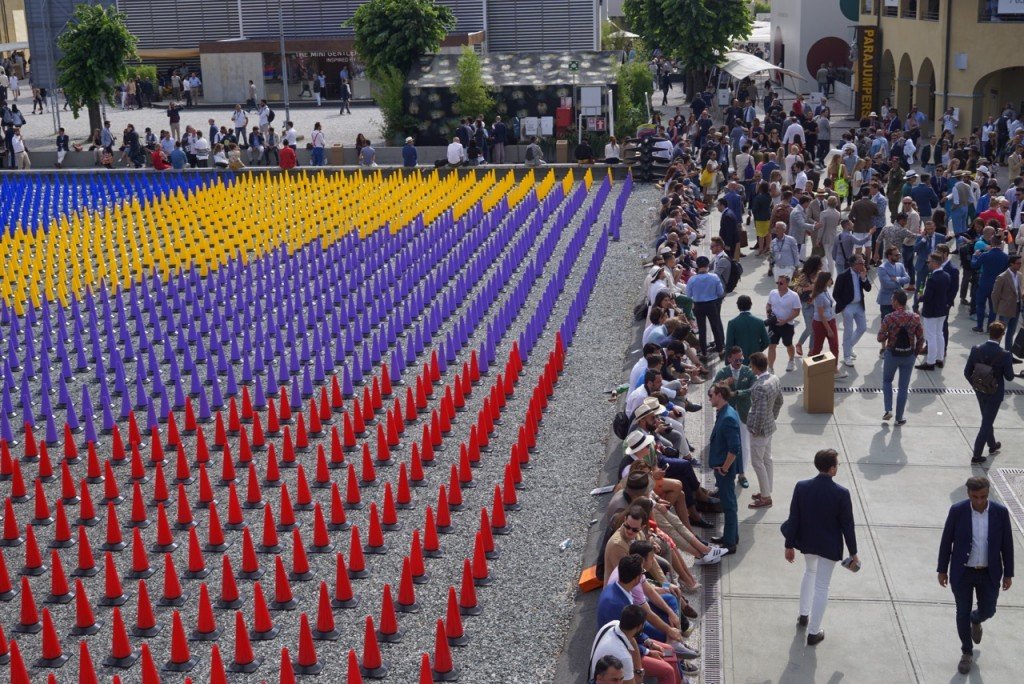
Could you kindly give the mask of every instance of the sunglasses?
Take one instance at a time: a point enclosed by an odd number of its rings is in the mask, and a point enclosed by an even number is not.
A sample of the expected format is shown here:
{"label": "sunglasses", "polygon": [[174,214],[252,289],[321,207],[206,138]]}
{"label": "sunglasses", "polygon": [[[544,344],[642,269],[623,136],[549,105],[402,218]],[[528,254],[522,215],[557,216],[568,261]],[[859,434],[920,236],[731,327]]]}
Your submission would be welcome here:
{"label": "sunglasses", "polygon": [[623,524],[623,528],[628,531],[630,531],[634,533],[638,533],[641,531],[642,527],[633,527],[627,524]]}

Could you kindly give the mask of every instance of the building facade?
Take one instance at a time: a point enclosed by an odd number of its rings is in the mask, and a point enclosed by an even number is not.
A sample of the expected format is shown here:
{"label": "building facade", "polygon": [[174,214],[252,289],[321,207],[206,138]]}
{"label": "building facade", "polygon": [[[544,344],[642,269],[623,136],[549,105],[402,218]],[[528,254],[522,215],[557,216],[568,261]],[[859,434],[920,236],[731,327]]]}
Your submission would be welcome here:
{"label": "building facade", "polygon": [[999,116],[1008,102],[1018,112],[1024,111],[1024,64],[1017,47],[1024,28],[1024,3],[1019,0],[861,0],[860,26],[875,29],[877,47],[874,64],[864,65],[864,76],[858,75],[858,85],[874,92],[875,98],[862,98],[865,106],[873,102],[876,108],[887,99],[903,115],[914,105],[927,116],[929,127],[948,108],[956,109],[960,121],[957,137],[965,136],[982,124],[988,116]]}
{"label": "building facade", "polygon": [[854,30],[859,18],[857,0],[773,0],[771,7],[771,61],[801,75],[806,81],[796,86],[803,92],[817,91],[816,74],[821,66],[831,64],[836,81],[833,96],[848,104],[853,100],[850,86],[852,75],[851,48],[854,38]]}

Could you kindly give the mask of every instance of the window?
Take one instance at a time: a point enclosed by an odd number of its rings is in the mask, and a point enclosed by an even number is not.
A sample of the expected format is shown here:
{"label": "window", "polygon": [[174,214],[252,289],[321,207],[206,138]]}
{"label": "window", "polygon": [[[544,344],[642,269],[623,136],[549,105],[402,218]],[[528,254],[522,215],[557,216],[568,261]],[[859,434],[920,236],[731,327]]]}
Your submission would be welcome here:
{"label": "window", "polygon": [[925,0],[918,17],[923,20],[936,21],[939,19],[940,5],[940,0]]}
{"label": "window", "polygon": [[918,4],[918,0],[900,0],[900,16],[903,18],[910,18],[914,19],[917,18]]}
{"label": "window", "polygon": [[1024,22],[1024,13],[1017,14],[1009,13],[999,13],[998,9],[999,5],[999,0],[979,0],[979,22],[990,22],[994,23],[1007,22]]}
{"label": "window", "polygon": [[890,17],[894,17],[898,16],[900,0],[880,0],[878,1],[884,3],[883,8],[883,16]]}
{"label": "window", "polygon": [[861,14],[873,15],[877,15],[879,5],[882,0],[862,0],[861,5]]}

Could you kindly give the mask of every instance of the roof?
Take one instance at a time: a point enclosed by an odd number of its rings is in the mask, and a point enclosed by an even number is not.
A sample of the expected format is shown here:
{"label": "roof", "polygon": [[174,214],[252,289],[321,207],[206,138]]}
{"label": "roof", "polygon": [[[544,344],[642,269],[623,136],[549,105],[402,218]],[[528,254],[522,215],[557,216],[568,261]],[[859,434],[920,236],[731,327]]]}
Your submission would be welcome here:
{"label": "roof", "polygon": [[718,67],[738,80],[743,79],[754,74],[772,71],[777,71],[801,80],[805,80],[800,74],[777,66],[752,54],[741,51],[729,51],[724,56],[724,60]]}
{"label": "roof", "polygon": [[[575,82],[581,84],[604,84],[616,82],[618,68],[621,62],[621,53],[617,51],[598,52],[594,51],[571,51],[560,53],[531,52],[527,53],[492,53],[480,56],[483,80],[488,85],[497,87],[508,86],[532,86],[541,87],[573,83],[574,73],[569,68],[570,62],[576,61],[579,69],[575,73]],[[411,88],[452,88],[457,82],[458,54],[438,54],[423,57],[412,67],[407,85]]]}

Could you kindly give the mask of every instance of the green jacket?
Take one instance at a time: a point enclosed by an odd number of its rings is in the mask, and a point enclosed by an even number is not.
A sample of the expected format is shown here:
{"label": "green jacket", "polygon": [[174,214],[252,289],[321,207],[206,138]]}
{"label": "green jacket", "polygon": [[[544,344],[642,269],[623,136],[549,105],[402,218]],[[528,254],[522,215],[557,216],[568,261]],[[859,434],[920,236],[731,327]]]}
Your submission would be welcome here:
{"label": "green jacket", "polygon": [[769,346],[769,337],[764,320],[755,316],[748,311],[741,313],[729,321],[727,326],[725,346],[727,350],[733,346],[738,346],[743,350],[745,363],[749,362],[750,355],[756,352],[763,351]]}
{"label": "green jacket", "polygon": [[[733,395],[729,402],[732,407],[737,411],[742,422],[745,423],[751,406],[751,389],[757,379],[755,374],[749,366],[743,365],[739,372],[739,377],[731,387]],[[717,372],[714,378],[713,383],[725,382],[732,377],[732,370],[730,366],[726,365]]]}

